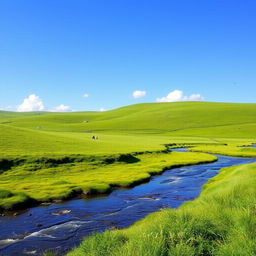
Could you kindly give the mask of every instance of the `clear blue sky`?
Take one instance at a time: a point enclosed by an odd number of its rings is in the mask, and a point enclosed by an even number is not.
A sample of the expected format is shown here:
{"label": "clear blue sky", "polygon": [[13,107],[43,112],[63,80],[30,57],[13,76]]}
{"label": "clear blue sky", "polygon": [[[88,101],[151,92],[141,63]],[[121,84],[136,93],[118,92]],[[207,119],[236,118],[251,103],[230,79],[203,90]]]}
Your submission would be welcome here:
{"label": "clear blue sky", "polygon": [[[153,102],[176,89],[183,91],[184,95],[199,94],[207,101],[244,102],[256,102],[256,0],[101,0],[0,0],[0,107],[14,109],[24,101],[29,95],[34,94],[41,98],[45,109],[51,109],[61,104],[69,106],[74,110],[98,110],[102,107],[108,109],[140,102]],[[146,91],[146,96],[133,99],[132,92],[137,90]],[[86,98],[81,96],[86,93],[90,96]]]}

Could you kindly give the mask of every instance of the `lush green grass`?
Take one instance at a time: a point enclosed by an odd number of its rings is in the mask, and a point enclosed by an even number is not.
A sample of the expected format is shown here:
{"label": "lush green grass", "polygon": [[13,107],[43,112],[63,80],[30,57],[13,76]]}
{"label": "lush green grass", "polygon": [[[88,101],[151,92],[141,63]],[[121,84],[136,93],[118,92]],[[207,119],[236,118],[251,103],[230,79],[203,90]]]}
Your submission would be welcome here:
{"label": "lush green grass", "polygon": [[170,209],[161,211],[150,215],[127,229],[114,231],[109,231],[86,238],[79,248],[68,254],[68,256],[142,256],[165,256],[169,255],[186,256],[206,256],[210,255],[229,256],[251,256],[256,255],[256,248],[255,244],[256,238],[256,219],[255,214],[256,196],[256,164],[238,166],[221,169],[223,170],[206,185],[200,197],[194,201],[185,204],[177,210]]}
{"label": "lush green grass", "polygon": [[[232,141],[235,137],[241,142],[256,139],[255,127],[256,123],[256,104],[238,104],[218,103],[196,102],[179,102],[177,103],[163,103],[141,104],[129,106],[114,110],[103,112],[50,113],[44,112],[19,113],[0,111],[0,156],[6,155],[71,154],[99,154],[125,153],[141,151],[150,151],[163,149],[163,144],[182,143],[223,143],[219,141],[228,138]],[[92,141],[91,136],[96,134],[101,138],[97,141]]]}
{"label": "lush green grass", "polygon": [[[120,186],[128,187],[147,180],[153,175],[173,166],[199,163],[216,160],[214,156],[201,153],[162,153],[167,144],[179,146],[183,145],[194,146],[190,150],[238,156],[256,156],[256,149],[236,147],[242,145],[247,145],[256,141],[256,104],[239,104],[196,102],[179,102],[175,103],[143,104],[129,106],[105,112],[50,113],[44,112],[19,113],[0,111],[0,210],[7,210],[28,207],[40,202],[70,198],[78,194],[103,193]],[[256,219],[255,214],[256,196],[256,165],[226,168],[206,185],[202,195],[195,201],[187,203],[177,210],[165,210],[151,215],[126,230],[110,231],[87,238],[81,247],[68,255],[136,256],[199,255],[245,256],[256,255],[255,242]],[[92,135],[99,135],[99,140],[95,141],[91,139]],[[134,154],[134,152],[144,152],[144,154]]]}
{"label": "lush green grass", "polygon": [[189,149],[190,151],[199,152],[206,152],[210,153],[221,154],[230,156],[243,157],[256,157],[256,148],[254,147],[241,147],[241,145],[239,144],[218,145],[216,145],[215,143],[214,147],[213,145],[202,145],[193,147]]}
{"label": "lush green grass", "polygon": [[195,164],[203,162],[210,162],[216,160],[214,156],[202,153],[192,153],[171,152],[167,153],[154,153],[140,154],[135,156],[131,155],[120,155],[104,157],[98,157],[80,156],[76,155],[67,157],[57,158],[25,158],[19,163],[12,161],[9,162],[9,170],[7,165],[6,170],[1,174],[0,187],[0,209],[5,210],[9,210],[15,207],[23,201],[22,207],[27,202],[31,203],[31,198],[38,202],[44,202],[56,199],[67,199],[78,194],[82,194],[102,193],[110,191],[114,187],[129,187],[147,180],[154,174],[160,173],[166,168],[190,164]]}
{"label": "lush green grass", "polygon": [[[256,104],[239,104],[196,102],[178,102],[176,103],[138,104],[104,112],[53,113],[43,112],[19,113],[0,111],[0,210],[6,210],[30,206],[39,202],[70,198],[78,194],[104,193],[118,186],[131,186],[149,179],[151,175],[162,171],[167,167],[213,161],[216,157],[201,153],[162,153],[166,145],[187,145],[193,146],[192,150],[238,156],[256,156],[256,151],[252,148],[240,148],[236,146],[256,142]],[[98,234],[89,238],[76,250],[69,255],[107,255],[162,256],[173,255],[223,255],[256,255],[255,236],[256,223],[255,219],[256,165],[249,165],[225,169],[206,186],[201,196],[193,202],[186,204],[178,210],[165,210],[151,215],[126,230]],[[91,139],[92,135],[99,135],[99,140],[95,141]],[[144,154],[134,154],[134,152],[144,152]]]}
{"label": "lush green grass", "polygon": [[[130,133],[169,134],[194,135],[201,137],[219,135],[216,137],[231,137],[246,138],[255,137],[256,113],[256,104],[242,104],[220,103],[196,102],[178,102],[176,103],[162,103],[140,104],[125,107],[105,112],[88,112],[66,113],[37,113],[25,114],[20,113],[9,115],[5,114],[2,123],[12,126],[48,131],[89,132],[87,131]],[[191,129],[200,129],[197,131],[191,131]],[[83,122],[88,120],[88,124]],[[247,131],[246,135],[243,131]]]}
{"label": "lush green grass", "polygon": [[0,157],[8,156],[27,155],[46,155],[80,154],[101,155],[119,153],[124,153],[148,151],[156,151],[165,149],[164,144],[181,143],[217,143],[208,138],[188,137],[178,137],[172,138],[167,136],[157,135],[158,136],[140,134],[136,135],[128,134],[123,135],[117,134],[99,134],[99,140],[95,141],[90,138],[94,135],[90,133],[70,132],[49,132],[33,130],[22,128],[12,127],[5,125],[0,125],[0,132],[2,136],[0,138]]}
{"label": "lush green grass", "polygon": [[[172,166],[175,161],[181,164],[201,162],[209,156],[193,154],[191,160],[188,155],[183,159],[182,154],[163,154],[151,155],[149,159],[147,154],[136,156],[139,162],[131,164],[116,162],[111,164],[104,162],[108,157],[117,159],[122,154],[138,152],[155,152],[164,150],[166,145],[197,145],[193,150],[233,154],[251,156],[255,155],[255,149],[237,149],[235,145],[246,144],[255,141],[254,126],[256,122],[256,104],[237,104],[194,102],[179,102],[177,103],[145,104],[133,105],[106,112],[92,112],[58,113],[40,112],[20,113],[0,111],[0,190],[11,190],[12,196],[0,199],[0,207],[8,209],[20,201],[29,202],[30,198],[40,201],[45,201],[57,198],[68,198],[77,193],[102,192],[108,191],[114,186],[127,186],[146,179],[154,172],[160,171],[167,166]],[[99,135],[99,140],[92,140],[91,138],[94,134]],[[191,129],[201,130],[198,134],[191,133]],[[218,129],[229,130],[220,135]],[[248,132],[244,133],[244,126]],[[238,130],[232,128],[238,126]],[[223,146],[228,143],[229,147]]]}

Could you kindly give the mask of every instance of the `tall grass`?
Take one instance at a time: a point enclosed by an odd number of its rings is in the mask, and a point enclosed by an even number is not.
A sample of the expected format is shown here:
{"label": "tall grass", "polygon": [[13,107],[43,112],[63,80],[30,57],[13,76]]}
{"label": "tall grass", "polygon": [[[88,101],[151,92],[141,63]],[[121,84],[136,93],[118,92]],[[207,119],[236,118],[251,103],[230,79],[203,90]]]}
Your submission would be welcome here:
{"label": "tall grass", "polygon": [[69,253],[68,256],[157,256],[208,256],[212,255],[225,256],[251,256],[256,255],[256,179],[256,164],[238,166],[225,168],[206,185],[200,197],[194,201],[186,203],[180,208],[176,210],[165,210],[152,214],[125,230],[109,231],[86,238],[80,247]]}

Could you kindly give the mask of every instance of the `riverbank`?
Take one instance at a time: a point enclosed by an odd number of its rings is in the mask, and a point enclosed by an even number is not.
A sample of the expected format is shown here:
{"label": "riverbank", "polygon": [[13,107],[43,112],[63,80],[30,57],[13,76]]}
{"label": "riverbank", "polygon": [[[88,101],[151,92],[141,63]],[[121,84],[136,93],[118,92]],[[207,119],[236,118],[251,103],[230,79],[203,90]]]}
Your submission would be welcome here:
{"label": "riverbank", "polygon": [[255,142],[250,142],[246,143],[235,143],[223,144],[209,145],[203,144],[205,145],[197,145],[190,148],[189,151],[196,152],[204,152],[216,154],[238,157],[256,157],[256,151]]}
{"label": "riverbank", "polygon": [[172,152],[164,151],[139,154],[127,154],[104,157],[79,156],[64,156],[60,158],[52,158],[48,157],[40,158],[16,159],[2,160],[5,164],[6,168],[2,171],[0,185],[0,212],[16,211],[40,204],[44,202],[48,203],[70,199],[81,195],[86,197],[97,194],[108,193],[117,188],[128,188],[140,184],[149,180],[152,175],[159,174],[165,170],[180,166],[211,162],[216,161],[217,157],[203,153],[192,153]]}
{"label": "riverbank", "polygon": [[[131,188],[122,189],[118,189],[112,192],[108,195],[96,196],[85,199],[79,198],[55,204],[45,204],[44,206],[34,207],[24,212],[17,216],[5,216],[1,218],[0,227],[2,231],[0,238],[0,252],[4,255],[27,255],[32,253],[40,256],[44,251],[51,251],[56,253],[56,255],[64,255],[72,249],[76,247],[81,243],[83,238],[91,235],[97,232],[102,232],[108,230],[127,228],[139,220],[145,218],[148,214],[159,211],[164,208],[179,208],[184,202],[193,200],[199,196],[202,189],[202,185],[207,183],[209,179],[217,175],[221,168],[231,166],[252,163],[256,159],[248,158],[238,158],[218,155],[218,160],[214,162],[210,163],[173,168],[153,177],[147,182]],[[171,149],[180,152],[187,152],[184,148]]]}
{"label": "riverbank", "polygon": [[97,256],[101,255],[112,256],[135,256],[148,255],[152,256],[167,255],[187,256],[196,255],[219,255],[223,256],[236,255],[242,256],[255,255],[255,241],[256,237],[255,233],[256,225],[255,215],[256,193],[256,164],[235,166],[222,169],[220,173],[209,181],[204,187],[203,191],[199,198],[191,202],[186,203],[177,210],[169,209],[154,213],[125,230],[108,231],[86,238],[79,248],[68,254],[68,256]]}
{"label": "riverbank", "polygon": [[235,142],[227,144],[224,141],[213,145],[204,143],[188,144],[166,144],[165,148],[182,147],[189,147],[190,154],[182,155],[182,152],[173,152],[171,153],[167,150],[121,154],[105,155],[98,155],[94,156],[77,154],[78,155],[49,156],[45,155],[40,157],[32,156],[25,156],[4,158],[0,159],[1,170],[0,193],[0,214],[16,214],[21,210],[47,203],[54,203],[72,199],[78,197],[88,197],[96,195],[109,193],[115,189],[122,188],[129,188],[148,181],[152,175],[159,174],[164,170],[180,166],[215,161],[217,158],[205,153],[219,154],[236,157],[256,157],[256,147],[249,147],[253,142]]}

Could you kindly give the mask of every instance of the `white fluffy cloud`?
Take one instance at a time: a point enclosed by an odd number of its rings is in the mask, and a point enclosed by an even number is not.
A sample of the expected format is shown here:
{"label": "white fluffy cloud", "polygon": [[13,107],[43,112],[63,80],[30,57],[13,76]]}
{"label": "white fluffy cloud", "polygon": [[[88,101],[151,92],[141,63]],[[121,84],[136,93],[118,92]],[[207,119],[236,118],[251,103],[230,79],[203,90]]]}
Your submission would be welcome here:
{"label": "white fluffy cloud", "polygon": [[59,104],[61,105],[57,106],[50,111],[55,112],[68,112],[72,111],[70,107],[71,106],[67,106],[63,104]]}
{"label": "white fluffy cloud", "polygon": [[169,102],[186,101],[199,101],[203,100],[203,97],[199,94],[192,94],[188,96],[184,95],[183,91],[179,90],[175,90],[171,92],[170,92],[167,96],[159,98],[156,99],[157,102]]}
{"label": "white fluffy cloud", "polygon": [[105,108],[101,107],[99,111],[102,112],[106,111]]}
{"label": "white fluffy cloud", "polygon": [[17,111],[20,112],[40,111],[46,110],[44,111],[59,112],[69,112],[73,110],[70,107],[63,104],[61,104],[52,109],[46,109],[41,99],[37,95],[33,94],[31,94],[26,98],[24,99],[22,104],[17,107]]}
{"label": "white fluffy cloud", "polygon": [[85,98],[88,98],[90,95],[87,93],[83,94],[84,99]]}
{"label": "white fluffy cloud", "polygon": [[40,111],[46,110],[45,109],[44,105],[42,101],[37,95],[33,94],[32,94],[27,97],[29,98],[25,98],[22,104],[17,107],[17,111],[20,112]]}
{"label": "white fluffy cloud", "polygon": [[137,90],[132,93],[133,98],[140,98],[145,96],[146,95],[146,91],[141,91]]}

